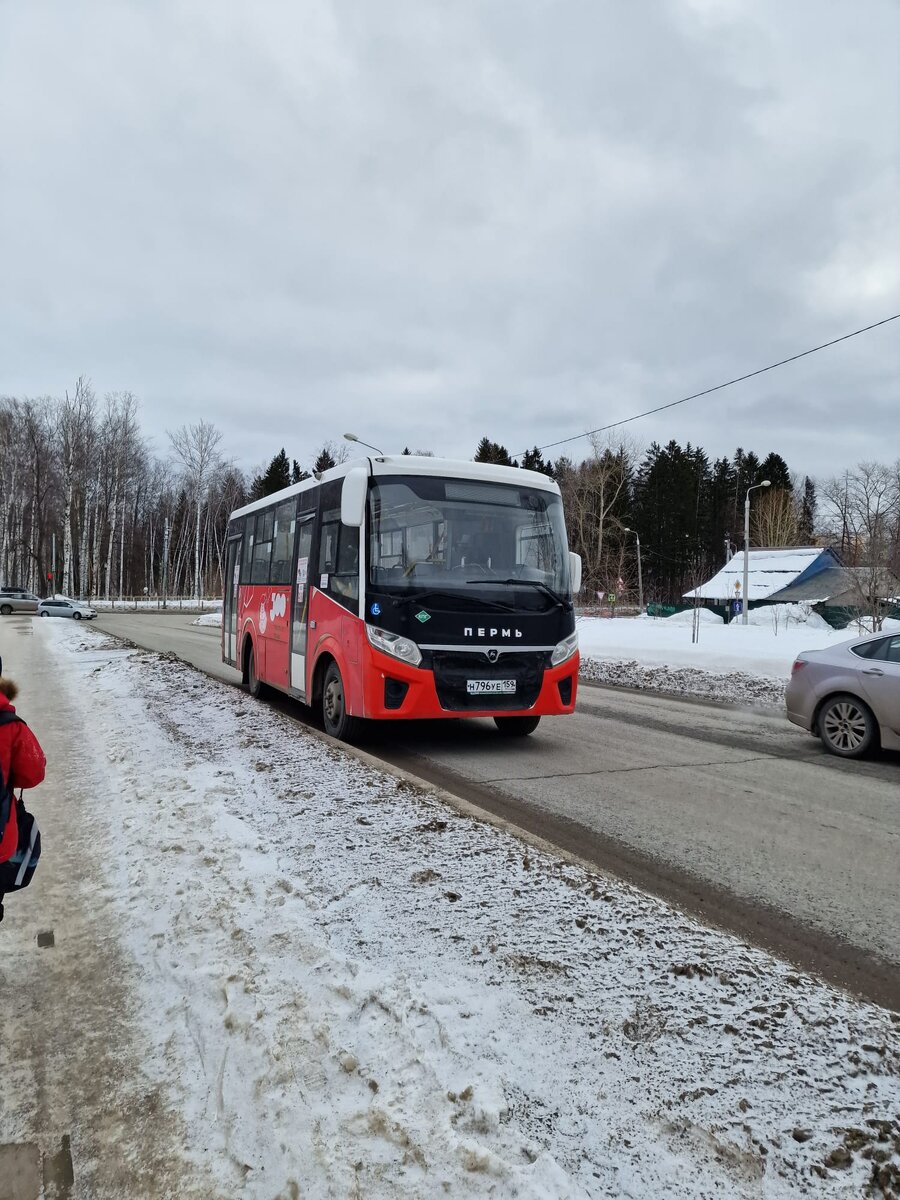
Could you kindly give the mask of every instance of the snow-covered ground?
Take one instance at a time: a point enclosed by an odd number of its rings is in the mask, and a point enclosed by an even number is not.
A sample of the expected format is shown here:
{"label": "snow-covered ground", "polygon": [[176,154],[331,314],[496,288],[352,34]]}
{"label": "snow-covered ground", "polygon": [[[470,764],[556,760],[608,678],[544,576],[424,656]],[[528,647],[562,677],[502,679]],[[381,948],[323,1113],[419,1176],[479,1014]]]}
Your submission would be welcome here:
{"label": "snow-covered ground", "polygon": [[213,1172],[217,1195],[246,1197],[640,1197],[754,1197],[890,1195],[900,1182],[900,1017],[861,1003],[611,878],[560,861],[331,745],[277,712],[168,658],[118,647],[93,630],[45,621],[34,630],[56,657],[75,720],[84,695],[92,696],[82,734],[108,779],[96,812],[98,840],[117,849],[98,864],[118,901],[117,936],[136,966],[147,1072],[185,1115],[198,1168]]}
{"label": "snow-covered ground", "polygon": [[[861,635],[857,626],[835,632],[813,612],[808,621],[798,622],[783,611],[796,606],[779,605],[775,614],[771,609],[755,610],[747,627],[736,621],[727,625],[712,613],[703,609],[697,642],[693,641],[693,612],[684,612],[668,618],[579,618],[577,624],[582,661],[582,677],[590,681],[646,688],[739,703],[782,705],[785,685],[797,653],[844,642]],[[891,631],[891,626],[899,622],[885,622],[885,632]]]}
{"label": "snow-covered ground", "polygon": [[109,600],[97,599],[90,601],[91,605],[98,610],[126,610],[131,611],[144,610],[163,611],[168,610],[181,611],[192,611],[221,609],[223,603],[220,597],[201,600],[199,604],[192,598],[183,599],[173,598],[168,599],[164,610],[162,600],[157,598],[141,599],[131,599],[127,598],[123,600]]}

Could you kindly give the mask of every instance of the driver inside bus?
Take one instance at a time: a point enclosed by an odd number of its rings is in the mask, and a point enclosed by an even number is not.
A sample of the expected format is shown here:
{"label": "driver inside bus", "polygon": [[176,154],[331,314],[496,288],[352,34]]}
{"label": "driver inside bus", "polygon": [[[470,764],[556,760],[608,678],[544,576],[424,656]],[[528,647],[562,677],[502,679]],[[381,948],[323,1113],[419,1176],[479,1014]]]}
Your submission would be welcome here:
{"label": "driver inside bus", "polygon": [[342,534],[337,566],[331,582],[333,592],[337,595],[353,600],[359,599],[359,532],[344,529]]}

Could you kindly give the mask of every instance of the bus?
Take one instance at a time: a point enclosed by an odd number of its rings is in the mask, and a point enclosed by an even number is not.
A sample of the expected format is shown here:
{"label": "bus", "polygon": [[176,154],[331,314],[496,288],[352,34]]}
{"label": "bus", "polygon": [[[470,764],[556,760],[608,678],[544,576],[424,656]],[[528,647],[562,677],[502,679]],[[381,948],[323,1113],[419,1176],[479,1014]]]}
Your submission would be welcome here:
{"label": "bus", "polygon": [[369,720],[492,717],[501,735],[530,735],[543,715],[571,713],[575,708],[579,660],[572,593],[580,588],[581,559],[568,551],[561,496],[557,484],[543,474],[513,467],[406,455],[380,455],[338,466],[233,512],[228,525],[222,644],[223,661],[237,668],[252,696],[270,686],[320,711],[326,733],[351,742]]}

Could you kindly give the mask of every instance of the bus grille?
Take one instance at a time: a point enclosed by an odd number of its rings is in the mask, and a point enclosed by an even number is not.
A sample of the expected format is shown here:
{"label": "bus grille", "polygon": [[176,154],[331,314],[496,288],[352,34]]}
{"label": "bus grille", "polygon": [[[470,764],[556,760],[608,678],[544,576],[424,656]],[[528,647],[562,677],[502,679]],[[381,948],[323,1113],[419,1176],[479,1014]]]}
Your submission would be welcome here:
{"label": "bus grille", "polygon": [[[496,663],[490,663],[483,652],[458,652],[434,651],[432,657],[435,683],[438,699],[443,709],[451,711],[479,710],[488,711],[528,709],[534,705],[541,689],[546,653],[513,653],[501,654]],[[517,681],[515,694],[468,694],[467,685],[469,680],[511,680]]]}

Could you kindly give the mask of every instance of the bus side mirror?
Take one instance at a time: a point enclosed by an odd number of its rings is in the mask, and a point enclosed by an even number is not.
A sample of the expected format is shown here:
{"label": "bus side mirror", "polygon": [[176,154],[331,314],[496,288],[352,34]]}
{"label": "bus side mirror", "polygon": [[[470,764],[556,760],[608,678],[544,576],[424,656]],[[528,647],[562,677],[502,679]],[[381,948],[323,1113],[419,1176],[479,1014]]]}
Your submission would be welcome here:
{"label": "bus side mirror", "polygon": [[581,556],[573,552],[569,552],[571,588],[573,594],[580,592],[582,581],[582,561]]}
{"label": "bus side mirror", "polygon": [[350,470],[344,478],[341,496],[341,520],[343,524],[350,527],[359,528],[363,525],[368,484],[368,471],[362,467],[355,467]]}

